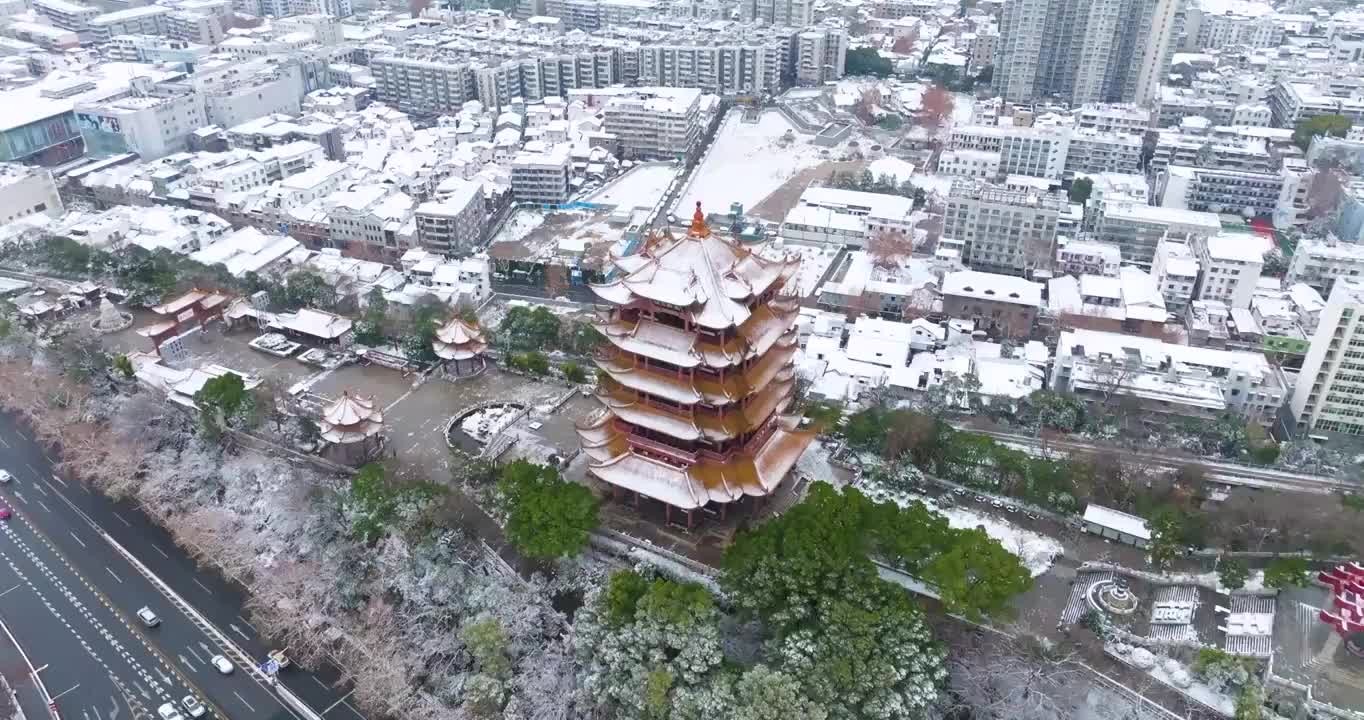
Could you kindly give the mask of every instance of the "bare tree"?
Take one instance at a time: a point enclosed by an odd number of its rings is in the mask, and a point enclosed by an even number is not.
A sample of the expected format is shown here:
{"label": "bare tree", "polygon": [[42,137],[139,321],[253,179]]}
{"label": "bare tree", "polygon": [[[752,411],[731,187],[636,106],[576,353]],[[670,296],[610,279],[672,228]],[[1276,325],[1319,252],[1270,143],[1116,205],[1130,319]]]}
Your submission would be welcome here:
{"label": "bare tree", "polygon": [[936,130],[944,126],[953,113],[954,99],[952,93],[942,86],[935,84],[923,93],[921,100],[921,108],[919,114],[920,123],[931,130]]}
{"label": "bare tree", "polygon": [[946,715],[958,713],[980,720],[1062,720],[1072,717],[1076,701],[1082,699],[1093,681],[1073,653],[1057,651],[1048,641],[1026,635],[1017,637],[976,631],[963,633],[952,645],[954,653],[950,656]]}
{"label": "bare tree", "polygon": [[867,251],[872,258],[875,266],[886,269],[898,269],[902,261],[908,259],[912,254],[914,249],[912,238],[904,232],[889,230],[881,230],[873,234],[869,239],[867,245]]}

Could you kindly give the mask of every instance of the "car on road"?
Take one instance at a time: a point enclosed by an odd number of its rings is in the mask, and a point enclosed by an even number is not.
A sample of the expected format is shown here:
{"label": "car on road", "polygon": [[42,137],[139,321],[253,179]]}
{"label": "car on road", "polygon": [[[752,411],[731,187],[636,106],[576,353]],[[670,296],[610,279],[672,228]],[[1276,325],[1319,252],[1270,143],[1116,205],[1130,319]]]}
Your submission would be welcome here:
{"label": "car on road", "polygon": [[0,505],[0,520],[8,520],[12,517],[12,512],[9,507],[4,505]]}
{"label": "car on road", "polygon": [[204,716],[207,711],[205,705],[192,695],[186,695],[181,702],[186,713],[192,718],[198,718]]}
{"label": "car on road", "polygon": [[185,720],[174,704],[169,702],[162,705],[158,708],[157,712],[161,720]]}
{"label": "car on road", "polygon": [[211,663],[220,674],[225,675],[229,675],[233,673],[234,667],[232,663],[224,656],[220,654],[212,657]]}
{"label": "car on road", "polygon": [[985,496],[977,494],[974,498],[976,502],[985,503],[989,500]]}
{"label": "car on road", "polygon": [[151,628],[157,627],[160,623],[160,618],[148,607],[144,606],[136,612],[138,618],[146,627]]}
{"label": "car on road", "polygon": [[0,483],[9,483],[14,480],[14,476],[8,471],[4,469],[0,468]]}
{"label": "car on road", "polygon": [[1005,505],[999,500],[991,500],[991,506],[996,509],[1002,509]]}
{"label": "car on road", "polygon": [[46,290],[42,288],[37,288],[32,290],[30,294],[35,297],[41,297],[46,295]]}

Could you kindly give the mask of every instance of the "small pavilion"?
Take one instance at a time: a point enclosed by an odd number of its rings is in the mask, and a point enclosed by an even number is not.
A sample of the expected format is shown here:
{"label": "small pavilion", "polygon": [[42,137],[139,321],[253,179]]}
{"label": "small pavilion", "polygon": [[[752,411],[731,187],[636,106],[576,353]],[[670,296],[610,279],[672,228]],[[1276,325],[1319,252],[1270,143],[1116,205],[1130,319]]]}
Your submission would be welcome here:
{"label": "small pavilion", "polygon": [[481,372],[486,366],[486,357],[487,343],[481,331],[476,325],[464,321],[456,317],[452,319],[437,331],[433,346],[434,353],[444,361],[444,372],[447,377],[467,377]]}
{"label": "small pavilion", "polygon": [[383,413],[375,404],[373,398],[365,398],[346,391],[339,398],[323,409],[319,424],[320,436],[326,443],[322,451],[323,457],[337,463],[354,466],[362,465],[377,455],[383,444]]}

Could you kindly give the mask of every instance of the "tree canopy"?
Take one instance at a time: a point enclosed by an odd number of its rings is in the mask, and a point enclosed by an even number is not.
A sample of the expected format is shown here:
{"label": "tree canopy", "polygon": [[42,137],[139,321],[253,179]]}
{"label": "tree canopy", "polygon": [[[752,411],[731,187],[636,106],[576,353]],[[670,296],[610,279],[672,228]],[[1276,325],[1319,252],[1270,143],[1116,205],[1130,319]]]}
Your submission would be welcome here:
{"label": "tree canopy", "polygon": [[1087,201],[1091,194],[1093,189],[1093,181],[1087,177],[1082,177],[1074,180],[1070,187],[1068,196],[1071,203],[1083,204]]}
{"label": "tree canopy", "polygon": [[512,307],[503,318],[498,327],[499,343],[504,349],[517,352],[554,350],[558,348],[561,325],[560,318],[546,307],[540,305],[533,308],[522,306]]}
{"label": "tree canopy", "polygon": [[847,52],[845,60],[845,74],[849,76],[868,75],[879,77],[889,77],[894,71],[892,63],[881,56],[875,48],[867,47],[852,49]]}
{"label": "tree canopy", "polygon": [[817,616],[821,603],[828,599],[856,595],[860,589],[880,582],[873,559],[881,560],[942,588],[944,604],[952,611],[976,617],[1002,610],[1013,596],[1031,586],[1031,576],[1018,559],[979,530],[955,530],[944,519],[917,502],[904,509],[891,503],[876,503],[855,489],[837,490],[825,483],[817,483],[804,501],[778,518],[739,536],[724,555],[722,584],[731,591],[740,607],[764,618],[778,628],[793,629]]}
{"label": "tree canopy", "polygon": [[235,419],[248,416],[251,412],[253,399],[245,387],[242,377],[230,372],[208,380],[196,393],[193,400],[200,411],[201,421],[205,430],[212,434],[216,434]]}
{"label": "tree canopy", "polygon": [[1349,118],[1342,115],[1330,114],[1301,119],[1295,126],[1293,134],[1293,142],[1306,153],[1309,148],[1313,139],[1318,136],[1324,135],[1336,137],[1344,137],[1352,127],[1352,122]]}
{"label": "tree canopy", "polygon": [[1297,557],[1284,557],[1274,559],[1267,565],[1264,575],[1264,584],[1268,587],[1277,588],[1300,587],[1308,587],[1311,583],[1311,567],[1306,559]]}
{"label": "tree canopy", "polygon": [[586,547],[590,534],[598,525],[598,502],[586,486],[563,480],[554,468],[518,460],[504,467],[498,487],[502,502],[508,512],[507,533],[510,540],[527,556],[545,559],[576,555]]}

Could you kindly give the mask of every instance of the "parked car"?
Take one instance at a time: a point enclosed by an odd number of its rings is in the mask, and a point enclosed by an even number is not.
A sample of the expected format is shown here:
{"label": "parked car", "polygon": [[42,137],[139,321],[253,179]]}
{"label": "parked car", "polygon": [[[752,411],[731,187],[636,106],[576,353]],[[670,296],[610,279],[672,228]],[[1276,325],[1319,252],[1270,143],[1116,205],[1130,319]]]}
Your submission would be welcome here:
{"label": "parked car", "polygon": [[12,511],[8,506],[0,505],[0,520],[9,520],[12,515]]}
{"label": "parked car", "polygon": [[232,674],[234,670],[234,665],[224,656],[220,654],[214,656],[210,661],[220,674],[224,675],[228,675]]}
{"label": "parked car", "polygon": [[0,467],[0,483],[8,484],[14,480],[14,476],[8,471]]}
{"label": "parked car", "polygon": [[174,704],[169,702],[163,704],[158,708],[157,712],[161,720],[185,720]]}
{"label": "parked car", "polygon": [[206,714],[207,710],[203,703],[191,695],[187,695],[181,701],[186,713],[192,718],[199,718]]}
{"label": "parked car", "polygon": [[138,610],[136,614],[139,619],[146,627],[151,628],[157,627],[160,623],[159,617],[148,607],[144,606]]}

